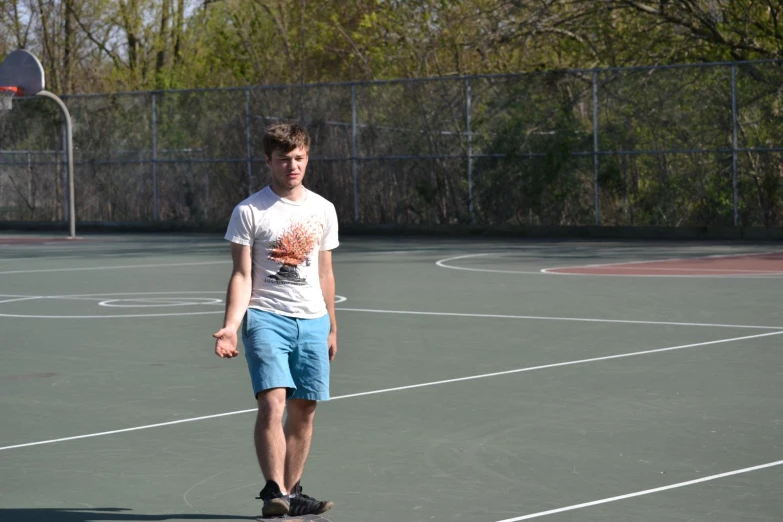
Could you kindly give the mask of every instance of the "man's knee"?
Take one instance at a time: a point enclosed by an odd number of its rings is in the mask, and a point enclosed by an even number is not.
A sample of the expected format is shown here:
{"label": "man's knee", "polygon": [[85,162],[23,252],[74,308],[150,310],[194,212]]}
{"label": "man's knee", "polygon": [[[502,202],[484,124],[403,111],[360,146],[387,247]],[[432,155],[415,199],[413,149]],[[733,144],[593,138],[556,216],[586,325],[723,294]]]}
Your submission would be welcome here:
{"label": "man's knee", "polygon": [[284,388],[276,388],[262,391],[257,394],[258,410],[258,420],[265,423],[282,420],[283,415],[286,405],[286,396],[287,390]]}
{"label": "man's knee", "polygon": [[288,416],[295,422],[303,424],[308,424],[313,422],[317,404],[318,401],[301,399],[292,399],[288,401]]}

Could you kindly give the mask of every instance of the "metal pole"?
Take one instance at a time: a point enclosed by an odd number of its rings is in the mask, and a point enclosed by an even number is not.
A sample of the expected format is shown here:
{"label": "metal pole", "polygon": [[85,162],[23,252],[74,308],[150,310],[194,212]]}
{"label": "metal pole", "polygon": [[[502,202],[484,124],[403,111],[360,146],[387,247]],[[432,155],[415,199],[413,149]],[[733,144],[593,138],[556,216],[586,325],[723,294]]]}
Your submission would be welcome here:
{"label": "metal pole", "polygon": [[351,102],[352,124],[352,163],[353,185],[354,207],[354,222],[359,223],[359,208],[358,173],[357,142],[357,125],[356,102],[355,98],[356,94],[355,84],[351,84]]}
{"label": "metal pole", "polygon": [[599,158],[598,117],[599,113],[598,106],[598,71],[594,68],[592,76],[593,114],[593,119],[594,149],[593,153],[594,165],[594,187],[595,209],[595,225],[600,227],[600,210],[599,187]]}
{"label": "metal pole", "polygon": [[[32,163],[31,152],[27,150],[27,176],[28,192],[27,197],[28,195],[28,201],[32,201],[32,179],[33,175],[32,170]],[[56,217],[56,205],[55,207],[55,219]]]}
{"label": "metal pole", "polygon": [[465,78],[465,85],[466,107],[466,137],[467,141],[468,193],[468,202],[470,222],[474,223],[473,194],[473,172],[472,149],[471,116],[471,88],[469,78]]}
{"label": "metal pole", "polygon": [[65,119],[64,118],[61,127],[61,138],[62,148],[60,152],[61,161],[60,162],[61,173],[60,180],[62,188],[62,201],[63,217],[66,222],[69,218],[69,191],[67,190],[68,182],[67,155],[67,135]]}
{"label": "metal pole", "polygon": [[210,173],[208,169],[204,174],[205,180],[205,193],[204,216],[204,220],[208,220],[209,216],[210,194]]}
{"label": "metal pole", "polygon": [[152,92],[151,99],[151,108],[152,140],[152,166],[153,188],[153,220],[158,222],[158,194],[157,171],[157,132],[156,109],[156,94]]}
{"label": "metal pole", "polygon": [[251,125],[250,102],[250,91],[248,87],[245,91],[245,105],[246,127],[246,154],[247,164],[248,186],[248,196],[252,195],[254,191],[253,175],[252,168],[252,132]]}
{"label": "metal pole", "polygon": [[68,186],[68,210],[69,232],[69,238],[76,238],[75,225],[76,220],[75,207],[74,170],[73,153],[72,128],[72,122],[70,114],[64,102],[56,95],[46,90],[41,90],[36,95],[48,98],[54,100],[58,105],[62,111],[65,119],[66,137],[65,143],[67,158]]}
{"label": "metal pole", "polygon": [[734,224],[735,227],[739,226],[738,205],[738,123],[737,103],[736,82],[736,64],[732,64],[731,69],[731,83],[732,105],[732,124],[733,128],[732,151],[733,183],[733,202]]}

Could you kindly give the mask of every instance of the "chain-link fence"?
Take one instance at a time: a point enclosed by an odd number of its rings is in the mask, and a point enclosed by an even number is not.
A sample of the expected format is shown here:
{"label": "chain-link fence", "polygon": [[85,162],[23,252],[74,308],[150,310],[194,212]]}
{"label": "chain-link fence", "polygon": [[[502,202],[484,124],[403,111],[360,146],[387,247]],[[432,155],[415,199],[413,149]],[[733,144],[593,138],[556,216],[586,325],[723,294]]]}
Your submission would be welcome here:
{"label": "chain-link fence", "polygon": [[[341,221],[370,224],[590,225],[783,227],[783,61],[760,61],[656,67],[565,71],[413,80],[64,96],[73,118],[77,217],[81,221],[120,222],[179,221],[226,221],[234,205],[269,182],[261,142],[265,126],[279,120],[295,120],[305,123],[314,139],[306,184],[335,203]],[[13,110],[0,117],[0,220],[59,221],[68,219],[63,125],[57,109],[46,101],[33,98],[17,101]]]}

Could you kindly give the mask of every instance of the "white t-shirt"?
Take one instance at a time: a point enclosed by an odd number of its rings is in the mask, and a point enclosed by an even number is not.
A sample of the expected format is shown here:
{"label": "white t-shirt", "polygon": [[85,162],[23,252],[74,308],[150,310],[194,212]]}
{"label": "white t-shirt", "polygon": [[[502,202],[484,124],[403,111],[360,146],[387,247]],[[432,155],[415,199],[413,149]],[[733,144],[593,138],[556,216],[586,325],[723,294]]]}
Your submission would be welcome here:
{"label": "white t-shirt", "polygon": [[332,250],[338,246],[338,223],[334,205],[314,192],[305,189],[306,195],[304,200],[295,202],[279,197],[268,186],[238,204],[233,212],[224,238],[231,242],[252,247],[252,292],[249,307],[298,318],[317,318],[326,314],[326,305],[320,285],[318,266],[318,252]]}

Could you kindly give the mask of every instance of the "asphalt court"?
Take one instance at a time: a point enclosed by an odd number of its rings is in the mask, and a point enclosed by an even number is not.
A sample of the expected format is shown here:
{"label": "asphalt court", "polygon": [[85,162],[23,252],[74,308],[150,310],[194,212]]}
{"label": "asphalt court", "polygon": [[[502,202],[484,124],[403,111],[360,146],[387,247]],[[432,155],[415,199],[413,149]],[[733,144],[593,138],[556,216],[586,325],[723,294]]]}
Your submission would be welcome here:
{"label": "asphalt court", "polygon": [[[750,274],[697,272],[685,276],[567,275],[541,272],[550,268],[768,254],[781,251],[778,244],[550,241],[347,237],[335,253],[340,349],[332,369],[332,400],[319,406],[316,434],[303,485],[313,495],[335,499],[332,521],[511,521],[537,519],[557,521],[776,520],[783,518],[783,451],[781,286],[776,269]],[[4,332],[0,386],[0,520],[74,522],[114,520],[253,520],[261,510],[254,498],[261,486],[252,446],[253,401],[243,360],[221,361],[212,354],[211,333],[219,327],[230,264],[227,244],[215,236],[96,236],[73,242],[17,242],[0,245],[0,327]]]}

